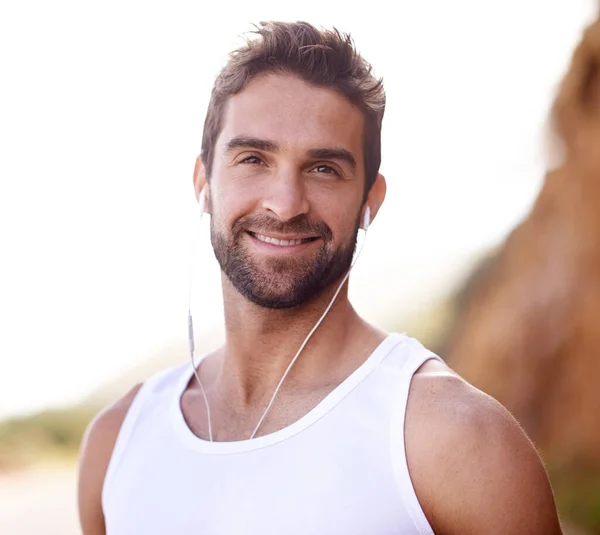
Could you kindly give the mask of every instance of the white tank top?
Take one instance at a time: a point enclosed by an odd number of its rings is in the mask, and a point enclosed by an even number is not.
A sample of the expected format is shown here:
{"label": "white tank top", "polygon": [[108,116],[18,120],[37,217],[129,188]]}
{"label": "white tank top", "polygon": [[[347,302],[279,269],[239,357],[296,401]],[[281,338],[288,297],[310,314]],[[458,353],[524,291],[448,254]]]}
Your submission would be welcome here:
{"label": "white tank top", "polygon": [[415,340],[404,335],[390,334],[362,365],[307,414],[286,428],[254,439],[231,442],[210,442],[196,437],[185,423],[180,404],[180,398],[192,375],[191,365],[187,364],[162,372],[146,382],[135,397],[121,428],[106,475],[102,496],[107,535],[434,535],[420,506],[409,476],[404,445],[404,421],[410,382],[415,371],[426,361],[437,357]]}

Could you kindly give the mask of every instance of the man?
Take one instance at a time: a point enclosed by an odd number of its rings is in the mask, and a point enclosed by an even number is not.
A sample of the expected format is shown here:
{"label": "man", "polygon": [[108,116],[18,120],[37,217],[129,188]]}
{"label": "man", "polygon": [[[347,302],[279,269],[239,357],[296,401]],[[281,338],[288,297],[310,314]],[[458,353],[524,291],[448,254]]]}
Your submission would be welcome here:
{"label": "man", "polygon": [[[405,535],[553,535],[561,533],[550,485],[535,449],[504,407],[466,383],[416,341],[403,335],[384,333],[361,319],[348,301],[346,282],[360,225],[366,228],[384,201],[386,189],[380,166],[380,133],[385,104],[384,89],[347,36],[299,23],[269,23],[259,26],[258,37],[234,53],[215,83],[206,119],[201,153],[194,172],[195,195],[206,197],[206,210],[211,216],[211,241],[222,271],[227,343],[222,348],[201,358],[197,370],[188,364],[163,372],[135,388],[94,420],[86,435],[82,451],[79,488],[80,515],[84,535],[284,534]],[[307,336],[322,317],[322,322],[302,349]]]}

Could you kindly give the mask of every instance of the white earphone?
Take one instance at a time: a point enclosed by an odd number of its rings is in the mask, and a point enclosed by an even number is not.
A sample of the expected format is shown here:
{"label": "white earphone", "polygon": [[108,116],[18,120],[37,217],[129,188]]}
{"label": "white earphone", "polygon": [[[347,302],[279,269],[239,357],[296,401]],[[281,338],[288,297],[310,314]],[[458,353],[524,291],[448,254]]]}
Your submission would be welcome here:
{"label": "white earphone", "polygon": [[[284,380],[304,348],[314,333],[325,318],[347,280],[351,271],[359,257],[365,242],[367,231],[371,222],[370,209],[367,203],[365,207],[362,225],[365,234],[359,249],[353,260],[349,269],[342,280],[324,312],[309,333],[291,361],[274,391],[269,403],[249,439],[253,439],[264,420],[274,401]],[[204,388],[199,376],[194,357],[194,339],[193,322],[191,310],[191,302],[193,270],[191,270],[190,277],[190,282],[188,310],[188,337],[191,362],[193,368],[193,372],[202,392],[204,398],[207,415],[209,437],[211,442],[213,441],[212,426],[209,402]],[[201,220],[205,210],[206,195],[203,187],[198,198]]]}
{"label": "white earphone", "polygon": [[370,216],[370,209],[368,203],[365,208],[364,216],[363,221],[363,228],[365,232],[367,231],[371,221]]}
{"label": "white earphone", "polygon": [[198,200],[200,212],[200,217],[201,219],[205,211],[205,206],[206,198],[205,189],[203,188],[200,193],[199,196]]}

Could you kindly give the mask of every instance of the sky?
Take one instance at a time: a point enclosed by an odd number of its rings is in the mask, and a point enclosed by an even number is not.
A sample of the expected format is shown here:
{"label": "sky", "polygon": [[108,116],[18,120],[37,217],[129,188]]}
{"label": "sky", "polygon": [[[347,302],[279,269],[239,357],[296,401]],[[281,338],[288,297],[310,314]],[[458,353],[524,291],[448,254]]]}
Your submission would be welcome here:
{"label": "sky", "polygon": [[[384,122],[382,170],[388,181],[388,195],[352,275],[351,296],[359,311],[372,322],[394,313],[400,318],[423,307],[462,278],[479,253],[498,244],[531,207],[545,175],[547,111],[583,29],[596,11],[593,0],[506,0],[498,2],[432,0],[275,2],[268,0],[220,2],[206,8],[208,2],[108,0],[102,1],[2,2],[0,14],[0,261],[0,417],[67,404],[78,400],[175,341],[185,340],[190,250],[198,220],[192,185],[193,164],[199,149],[208,98],[215,75],[253,22],[264,20],[301,20],[350,32],[362,53],[384,79],[388,101]],[[210,248],[207,220],[198,230],[200,263],[195,272],[194,318],[198,337],[222,323],[219,270]]]}

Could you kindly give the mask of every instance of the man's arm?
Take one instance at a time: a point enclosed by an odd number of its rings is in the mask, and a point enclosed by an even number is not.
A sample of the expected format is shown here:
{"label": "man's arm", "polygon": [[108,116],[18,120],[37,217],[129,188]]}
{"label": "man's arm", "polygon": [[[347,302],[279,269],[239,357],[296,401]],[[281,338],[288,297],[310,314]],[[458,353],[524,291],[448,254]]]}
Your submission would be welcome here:
{"label": "man's arm", "polygon": [[410,472],[419,499],[436,535],[558,535],[562,533],[550,484],[538,453],[516,421],[501,404],[473,387],[438,363],[428,363],[413,379],[406,420],[406,446]]}
{"label": "man's arm", "polygon": [[83,535],[106,535],[101,499],[104,480],[108,466],[120,428],[132,402],[141,385],[137,385],[120,400],[100,413],[89,425],[82,442],[79,468],[78,491],[78,504],[79,514]]}

